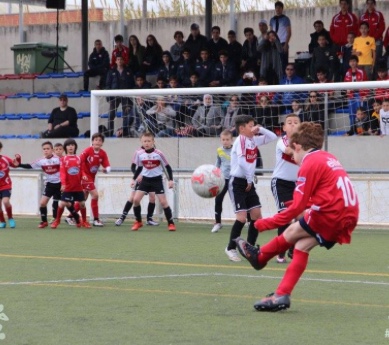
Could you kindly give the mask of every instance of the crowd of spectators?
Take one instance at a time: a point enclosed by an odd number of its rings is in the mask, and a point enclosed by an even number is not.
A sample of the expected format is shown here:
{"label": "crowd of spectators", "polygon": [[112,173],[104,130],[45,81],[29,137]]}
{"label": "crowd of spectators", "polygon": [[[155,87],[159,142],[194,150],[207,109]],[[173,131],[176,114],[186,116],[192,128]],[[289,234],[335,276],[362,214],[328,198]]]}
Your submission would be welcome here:
{"label": "crowd of spectators", "polygon": [[[110,58],[101,41],[96,39],[94,49],[89,59],[89,69],[85,72],[84,89],[88,89],[90,76],[101,75],[98,89],[119,89],[170,88],[183,87],[187,88],[256,85],[284,85],[310,83],[323,83],[343,81],[350,82],[372,80],[388,80],[389,28],[385,31],[385,17],[375,8],[376,0],[366,0],[366,10],[360,18],[349,11],[349,0],[339,0],[340,12],[333,17],[328,31],[321,20],[316,20],[309,44],[309,68],[303,71],[297,70],[295,64],[289,62],[289,44],[292,34],[292,22],[283,12],[284,6],[280,0],[275,3],[275,15],[268,21],[262,18],[258,24],[258,36],[253,28],[248,27],[244,29],[245,42],[237,42],[235,31],[229,30],[226,39],[222,38],[220,26],[212,27],[210,40],[200,33],[199,24],[193,23],[190,27],[190,33],[186,40],[183,32],[177,31],[173,34],[174,42],[168,51],[163,49],[154,35],[148,35],[144,47],[135,35],[130,35],[127,48],[121,35],[115,37],[115,47]],[[109,98],[109,118],[107,135],[115,135],[113,125],[118,106],[122,103],[123,127],[116,131],[117,136],[132,136],[132,129],[139,131],[146,125],[153,129],[158,137],[185,133],[199,136],[219,134],[225,128],[233,128],[232,120],[238,113],[251,113],[260,124],[278,131],[284,114],[294,111],[297,102],[301,113],[301,119],[324,124],[324,112],[321,92],[286,92],[273,95],[249,94],[235,95],[225,98],[208,95],[155,99],[133,99],[122,97]],[[369,112],[375,99],[382,102],[388,92],[378,89],[379,95],[371,95],[364,90],[348,91],[346,97],[350,118],[350,128],[354,125],[358,108],[362,106]],[[330,107],[338,106],[334,92],[329,92]],[[155,76],[156,84],[152,85],[146,81],[146,76]]]}

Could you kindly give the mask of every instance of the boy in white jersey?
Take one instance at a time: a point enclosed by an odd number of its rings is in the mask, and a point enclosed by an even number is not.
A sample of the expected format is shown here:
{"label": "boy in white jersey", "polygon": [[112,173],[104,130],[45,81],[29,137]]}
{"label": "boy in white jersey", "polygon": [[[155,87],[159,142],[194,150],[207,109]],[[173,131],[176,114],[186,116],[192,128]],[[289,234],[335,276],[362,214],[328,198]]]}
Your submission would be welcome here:
{"label": "boy in white jersey", "polygon": [[[44,228],[48,226],[47,213],[47,205],[51,197],[53,197],[53,203],[56,202],[58,207],[58,201],[61,197],[60,168],[60,157],[54,154],[52,142],[47,141],[42,144],[43,157],[38,159],[34,162],[30,164],[20,164],[19,167],[26,169],[40,169],[44,172],[45,188],[40,201],[40,211],[41,221],[37,228]],[[56,218],[57,214],[57,208],[53,207],[53,217]]]}
{"label": "boy in white jersey", "polygon": [[[275,199],[278,213],[287,208],[288,204],[292,202],[299,167],[293,159],[293,151],[289,146],[289,139],[294,132],[296,132],[301,121],[298,115],[294,114],[290,114],[285,117],[285,122],[283,126],[283,130],[285,133],[278,141],[276,148],[276,164],[272,175],[271,186],[272,192]],[[286,263],[285,253],[282,253],[277,256],[277,263]],[[278,235],[282,234],[288,226],[289,223],[278,228]],[[291,248],[287,254],[291,259],[293,255],[293,248]]]}
{"label": "boy in white jersey", "polygon": [[381,136],[388,135],[389,135],[389,99],[384,99],[382,103],[382,107],[380,111],[380,128]]}
{"label": "boy in white jersey", "polygon": [[254,127],[254,118],[248,115],[241,115],[236,118],[235,127],[239,134],[233,145],[231,153],[231,166],[229,186],[229,193],[235,210],[236,220],[231,230],[230,239],[225,251],[229,259],[236,262],[241,260],[237,253],[235,239],[239,237],[246,221],[247,214],[249,211],[251,219],[249,227],[247,241],[254,246],[258,236],[258,232],[254,226],[254,222],[262,217],[260,209],[261,205],[253,183],[255,174],[256,163],[258,152],[257,146],[266,144],[277,139],[277,136],[272,132],[258,125]]}
{"label": "boy in white jersey", "polygon": [[132,228],[133,231],[136,231],[143,226],[141,215],[141,210],[140,203],[144,195],[147,193],[155,192],[161,205],[163,208],[168,224],[168,231],[175,231],[176,229],[173,219],[172,212],[168,204],[164,190],[162,178],[165,168],[168,175],[168,187],[173,189],[173,175],[172,170],[163,153],[155,148],[154,136],[151,132],[146,132],[141,135],[141,145],[144,149],[138,151],[135,163],[138,167],[134,175],[134,180],[131,186],[135,186],[135,182],[138,182],[133,202],[134,213],[136,220]]}

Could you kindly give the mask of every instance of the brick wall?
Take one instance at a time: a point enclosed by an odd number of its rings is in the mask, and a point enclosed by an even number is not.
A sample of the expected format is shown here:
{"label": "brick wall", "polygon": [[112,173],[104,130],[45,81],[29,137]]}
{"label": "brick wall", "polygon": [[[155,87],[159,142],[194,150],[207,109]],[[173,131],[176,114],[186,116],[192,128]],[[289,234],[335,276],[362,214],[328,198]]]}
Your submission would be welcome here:
{"label": "brick wall", "polygon": [[[47,25],[56,23],[56,18],[57,14],[55,10],[51,12],[24,13],[24,25],[40,25],[44,24]],[[60,11],[59,16],[59,23],[81,23],[81,10],[68,10],[66,11]],[[19,14],[5,14],[0,16],[0,27],[19,26]],[[90,22],[103,21],[104,17],[103,13],[103,9],[88,9],[88,16]]]}

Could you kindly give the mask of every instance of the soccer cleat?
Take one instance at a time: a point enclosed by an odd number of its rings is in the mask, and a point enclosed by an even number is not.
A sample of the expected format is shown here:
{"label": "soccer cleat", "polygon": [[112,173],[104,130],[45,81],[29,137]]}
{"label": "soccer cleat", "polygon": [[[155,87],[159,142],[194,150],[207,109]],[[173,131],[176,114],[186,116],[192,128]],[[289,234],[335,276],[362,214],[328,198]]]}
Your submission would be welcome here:
{"label": "soccer cleat", "polygon": [[261,300],[257,302],[254,304],[254,308],[258,311],[270,311],[275,312],[289,308],[290,308],[290,304],[291,304],[289,295],[276,295],[275,293],[271,293]]}
{"label": "soccer cleat", "polygon": [[132,231],[136,231],[140,229],[140,228],[144,226],[143,225],[142,221],[135,221],[135,222],[131,229]]}
{"label": "soccer cleat", "polygon": [[99,227],[103,227],[105,225],[99,220],[94,220],[93,222],[93,226]]}
{"label": "soccer cleat", "polygon": [[16,223],[14,219],[12,218],[8,220],[8,221],[10,228],[15,228],[16,227]]}
{"label": "soccer cleat", "polygon": [[42,221],[38,226],[38,228],[44,228],[48,226],[48,222],[46,222]]}
{"label": "soccer cleat", "polygon": [[90,228],[92,227],[90,223],[86,221],[82,221],[79,223],[77,223],[77,227],[79,227],[78,224],[81,224],[81,227],[86,228]]}
{"label": "soccer cleat", "polygon": [[52,222],[50,227],[53,229],[56,229],[60,223],[60,221],[56,220],[53,221],[55,222]]}
{"label": "soccer cleat", "polygon": [[241,260],[241,259],[238,255],[237,251],[234,249],[228,250],[228,246],[227,248],[226,246],[225,251],[226,254],[230,260],[236,262],[240,262]]}
{"label": "soccer cleat", "polygon": [[237,247],[241,255],[246,258],[253,267],[254,269],[259,270],[260,270],[266,266],[266,263],[265,265],[261,265],[258,260],[258,256],[260,252],[259,246],[254,246],[250,244],[242,238],[240,237],[239,237],[234,240],[237,244]]}
{"label": "soccer cleat", "polygon": [[0,228],[6,228],[6,223],[4,222],[0,222]]}
{"label": "soccer cleat", "polygon": [[215,223],[211,231],[211,233],[216,233],[222,228],[222,224],[220,223]]}
{"label": "soccer cleat", "polygon": [[294,247],[293,247],[289,248],[289,249],[287,253],[287,256],[291,259],[293,259],[293,253]]}
{"label": "soccer cleat", "polygon": [[146,224],[150,226],[159,226],[159,223],[155,221],[151,218],[147,220]]}
{"label": "soccer cleat", "polygon": [[115,225],[117,226],[121,226],[124,221],[124,219],[120,218],[119,218],[115,221]]}
{"label": "soccer cleat", "polygon": [[168,230],[171,231],[176,231],[176,227],[174,223],[170,224],[168,224]]}
{"label": "soccer cleat", "polygon": [[76,221],[72,218],[70,217],[66,217],[65,220],[66,223],[71,226],[75,226],[76,225]]}
{"label": "soccer cleat", "polygon": [[286,263],[287,263],[287,261],[285,257],[283,256],[278,255],[276,259],[276,262],[281,264]]}

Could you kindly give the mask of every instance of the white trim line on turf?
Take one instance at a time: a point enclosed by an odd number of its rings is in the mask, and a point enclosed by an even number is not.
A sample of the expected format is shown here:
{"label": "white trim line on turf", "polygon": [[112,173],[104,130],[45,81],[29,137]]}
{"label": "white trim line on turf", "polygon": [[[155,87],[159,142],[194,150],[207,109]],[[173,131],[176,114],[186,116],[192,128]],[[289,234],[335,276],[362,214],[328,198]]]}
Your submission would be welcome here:
{"label": "white trim line on turf", "polygon": [[[236,274],[214,273],[199,273],[197,274],[180,274],[158,275],[135,276],[113,277],[84,278],[76,279],[53,280],[41,281],[32,281],[10,282],[0,282],[0,286],[30,285],[38,284],[57,283],[73,283],[101,281],[108,281],[131,280],[150,279],[173,278],[201,277],[220,276],[238,278],[270,279],[281,279],[281,277],[270,276],[262,275],[244,275]],[[306,281],[320,282],[337,283],[357,284],[376,285],[380,285],[389,286],[389,282],[380,282],[356,280],[327,279],[317,278],[312,278],[304,277],[299,280]]]}

